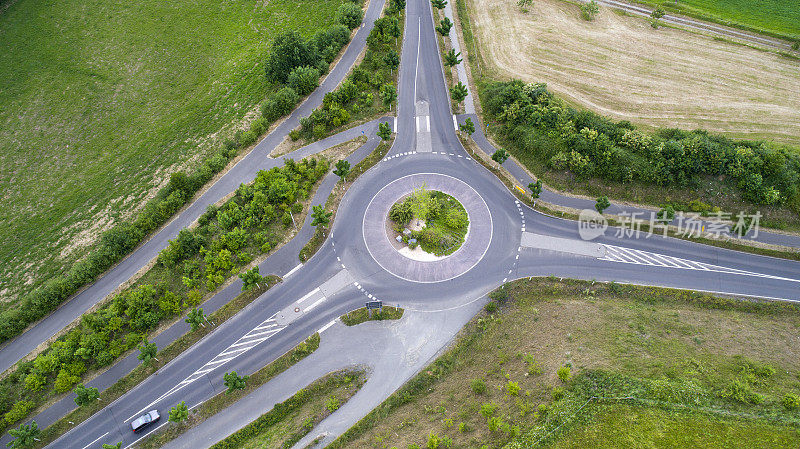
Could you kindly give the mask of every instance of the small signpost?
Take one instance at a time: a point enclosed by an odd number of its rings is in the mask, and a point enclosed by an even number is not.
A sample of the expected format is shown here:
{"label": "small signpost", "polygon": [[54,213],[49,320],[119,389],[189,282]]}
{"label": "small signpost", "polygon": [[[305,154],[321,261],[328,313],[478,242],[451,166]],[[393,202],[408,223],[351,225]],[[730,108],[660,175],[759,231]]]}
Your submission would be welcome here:
{"label": "small signpost", "polygon": [[372,315],[372,310],[378,310],[379,314],[382,310],[382,301],[378,300],[374,300],[376,301],[370,301],[366,302],[366,308],[368,311],[370,318]]}

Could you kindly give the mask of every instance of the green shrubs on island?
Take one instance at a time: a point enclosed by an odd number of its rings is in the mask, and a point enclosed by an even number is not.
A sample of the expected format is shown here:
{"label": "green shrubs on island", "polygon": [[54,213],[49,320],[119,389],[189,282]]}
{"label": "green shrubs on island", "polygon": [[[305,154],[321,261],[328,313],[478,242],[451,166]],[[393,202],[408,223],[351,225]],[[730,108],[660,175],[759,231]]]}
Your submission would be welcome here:
{"label": "green shrubs on island", "polygon": [[554,170],[567,170],[584,179],[593,177],[620,183],[639,182],[650,185],[684,187],[702,176],[719,177],[738,189],[746,200],[756,204],[783,205],[796,212],[800,211],[800,154],[783,147],[775,147],[759,142],[735,141],[699,130],[690,132],[674,129],[663,129],[651,134],[645,134],[626,121],[614,122],[593,112],[571,108],[548,91],[544,83],[528,84],[516,80],[489,84],[483,89],[482,96],[485,111],[500,123],[499,132],[513,150],[530,154]]}
{"label": "green shrubs on island", "polygon": [[469,224],[467,212],[459,202],[451,196],[439,191],[430,191],[420,188],[405,199],[393,205],[389,212],[389,217],[394,224],[395,231],[402,234],[404,228],[410,225],[413,220],[422,220],[426,225],[419,231],[411,231],[409,235],[403,237],[406,243],[415,238],[423,251],[439,256],[443,256],[451,254],[458,249],[463,242],[467,232]]}
{"label": "green shrubs on island", "polygon": [[285,166],[259,172],[253,184],[240,186],[233,197],[220,208],[211,206],[200,218],[196,228],[182,230],[158,256],[156,265],[133,287],[119,294],[98,310],[83,316],[79,325],[53,343],[33,360],[20,363],[15,370],[0,382],[0,410],[5,428],[25,417],[36,407],[55,395],[71,390],[87,371],[107,366],[138,345],[165,320],[173,319],[188,308],[193,308],[200,303],[205,292],[210,292],[235,275],[257,255],[269,252],[282,240],[286,229],[292,226],[291,213],[302,212],[301,201],[308,198],[313,187],[328,171],[329,165],[325,159],[310,159],[297,162],[287,159]]}

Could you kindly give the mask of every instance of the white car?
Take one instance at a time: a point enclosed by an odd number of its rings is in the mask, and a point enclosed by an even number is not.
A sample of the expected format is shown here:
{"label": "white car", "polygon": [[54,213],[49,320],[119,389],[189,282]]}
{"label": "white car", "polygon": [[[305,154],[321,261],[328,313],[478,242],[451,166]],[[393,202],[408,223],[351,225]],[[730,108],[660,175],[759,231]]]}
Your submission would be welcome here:
{"label": "white car", "polygon": [[159,410],[152,410],[147,413],[139,417],[131,422],[131,425],[133,432],[137,432],[153,423],[157,422],[160,418]]}

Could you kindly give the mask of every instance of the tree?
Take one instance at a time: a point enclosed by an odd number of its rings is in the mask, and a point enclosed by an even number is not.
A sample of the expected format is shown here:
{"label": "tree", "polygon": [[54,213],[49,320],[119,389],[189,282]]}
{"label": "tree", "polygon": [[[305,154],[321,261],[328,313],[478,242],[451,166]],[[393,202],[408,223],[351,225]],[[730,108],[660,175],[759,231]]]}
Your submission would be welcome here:
{"label": "tree", "polygon": [[35,421],[28,425],[21,424],[19,428],[9,430],[9,435],[16,438],[7,444],[7,447],[14,449],[23,449],[32,447],[37,440],[37,438],[41,432]]}
{"label": "tree", "polygon": [[450,67],[454,66],[462,62],[463,59],[459,58],[461,54],[460,52],[456,53],[455,49],[451,49],[444,57],[444,61],[447,66]]}
{"label": "tree", "polygon": [[456,103],[460,103],[467,97],[468,93],[467,87],[463,83],[459,82],[459,83],[455,85],[450,89],[451,97]]}
{"label": "tree", "polygon": [[611,205],[610,202],[606,196],[603,196],[596,199],[595,209],[601,214]]}
{"label": "tree", "polygon": [[183,400],[182,402],[178,404],[169,411],[169,421],[172,422],[179,423],[188,418],[188,408]]}
{"label": "tree", "polygon": [[320,59],[320,57],[315,47],[307,43],[297,31],[291,30],[278,35],[272,44],[270,52],[265,64],[266,68],[266,76],[270,81],[275,82],[285,83],[291,71],[297,67],[304,66],[315,67]]}
{"label": "tree", "polygon": [[439,26],[436,27],[436,31],[440,33],[443,36],[448,36],[449,32],[451,29],[453,25],[449,18],[445,17],[445,18],[441,20]]}
{"label": "tree", "polygon": [[390,4],[391,4],[390,8],[400,11],[404,9],[405,9],[406,4],[406,0],[391,0]]}
{"label": "tree", "polygon": [[581,8],[581,15],[584,20],[590,21],[594,20],[595,16],[599,13],[599,6],[595,0],[591,0],[589,3],[585,3],[581,5],[580,10]]}
{"label": "tree", "polygon": [[249,376],[245,376],[241,377],[234,371],[224,374],[224,384],[228,389],[225,394],[233,393],[235,390],[244,389]]}
{"label": "tree", "polygon": [[363,19],[363,9],[358,5],[351,2],[346,2],[337,9],[337,22],[347,27],[352,30],[359,26]]}
{"label": "tree", "polygon": [[445,8],[448,2],[445,0],[431,0],[431,2],[432,6],[436,8],[441,10],[441,9]]}
{"label": "tree", "polygon": [[116,444],[108,444],[104,443],[102,446],[102,449],[121,449],[121,446],[122,442],[120,442]]}
{"label": "tree", "polygon": [[382,86],[380,90],[380,96],[384,106],[388,109],[391,109],[391,105],[396,101],[397,97],[397,92],[395,86],[391,83],[387,83]]}
{"label": "tree", "polygon": [[74,399],[75,403],[79,406],[83,406],[93,402],[99,398],[99,392],[97,388],[91,387],[87,387],[82,384],[78,384],[73,391],[77,395]]}
{"label": "tree", "polygon": [[297,93],[302,96],[309,94],[318,87],[320,74],[316,68],[307,66],[301,66],[293,69],[288,76],[287,81],[290,87]]}
{"label": "tree", "polygon": [[145,338],[142,344],[138,348],[140,351],[138,358],[144,364],[149,364],[152,360],[159,361],[156,357],[157,347],[155,343],[149,343]]}
{"label": "tree", "polygon": [[389,67],[391,72],[399,66],[400,62],[400,58],[398,54],[395,50],[390,50],[383,58],[384,63]]}
{"label": "tree", "polygon": [[391,136],[392,132],[390,127],[388,123],[379,123],[379,129],[377,133],[377,135],[381,137],[382,140],[388,140]]}
{"label": "tree", "polygon": [[190,324],[192,332],[201,327],[205,327],[204,324],[206,317],[204,313],[202,308],[197,308],[188,312],[185,322]]}
{"label": "tree", "polygon": [[675,215],[675,210],[670,204],[659,210],[656,215],[657,220],[661,222],[668,223],[674,219]]}
{"label": "tree", "polygon": [[493,160],[499,164],[503,164],[509,157],[510,155],[506,150],[501,148],[501,149],[496,150],[491,157],[492,159]]}
{"label": "tree", "polygon": [[471,136],[471,134],[475,132],[475,128],[474,124],[471,119],[471,118],[468,117],[464,123],[459,126],[460,131],[464,132]]}
{"label": "tree", "polygon": [[330,222],[330,219],[332,215],[332,212],[327,212],[324,208],[324,206],[320,204],[312,207],[312,220],[311,225],[316,227],[321,225],[324,229]]}
{"label": "tree", "polygon": [[538,199],[543,189],[542,183],[541,179],[536,181],[528,184],[528,188],[530,189],[532,193],[531,193],[533,200]]}
{"label": "tree", "polygon": [[261,275],[260,277],[258,266],[256,266],[251,269],[237,275],[243,280],[242,292],[248,290],[262,282],[264,279]]}
{"label": "tree", "polygon": [[347,176],[350,172],[351,167],[350,162],[344,159],[340,159],[335,165],[335,169],[332,171],[335,175],[339,176],[342,181],[345,181]]}
{"label": "tree", "polygon": [[651,19],[651,25],[652,27],[657,29],[660,25],[660,20],[665,14],[664,10],[660,8],[657,8],[652,11],[650,15]]}

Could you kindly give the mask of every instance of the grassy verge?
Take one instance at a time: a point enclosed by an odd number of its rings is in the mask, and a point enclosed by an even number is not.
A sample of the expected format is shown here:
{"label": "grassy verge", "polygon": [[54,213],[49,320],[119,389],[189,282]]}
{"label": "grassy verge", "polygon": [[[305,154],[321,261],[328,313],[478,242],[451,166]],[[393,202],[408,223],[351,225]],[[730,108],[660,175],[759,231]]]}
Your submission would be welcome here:
{"label": "grassy verge", "polygon": [[303,262],[307,261],[317,252],[324,242],[328,235],[337,213],[339,204],[347,190],[357,179],[363,173],[383,159],[391,147],[393,139],[386,141],[381,141],[375,150],[351,169],[345,180],[340,180],[334,188],[325,203],[325,210],[333,212],[330,222],[332,224],[327,227],[317,227],[313,235],[309,241],[301,250],[298,257]]}
{"label": "grassy verge", "polygon": [[137,446],[142,449],[154,449],[162,446],[178,437],[185,432],[226,408],[232,405],[296,363],[314,352],[319,347],[320,335],[316,333],[299,345],[249,377],[245,388],[229,394],[225,392],[216,395],[193,410],[187,420],[179,424],[171,424],[152,434]]}
{"label": "grassy verge", "polygon": [[320,422],[347,402],[363,385],[366,380],[365,371],[345,370],[330,374],[316,381],[290,398],[234,434],[214,445],[213,449],[238,448],[246,449],[255,448],[289,449],[312,430]]}
{"label": "grassy verge", "polygon": [[275,276],[268,276],[265,281],[252,289],[242,293],[207,317],[209,322],[195,331],[188,332],[158,352],[157,356],[158,360],[146,365],[140,365],[100,394],[102,400],[76,409],[43,430],[35,447],[44,447],[65,433],[104,408],[150,376],[214,330],[281,280]]}
{"label": "grassy verge", "polygon": [[[542,278],[512,282],[505,287],[508,296],[495,312],[480,314],[467,325],[451,348],[332,444],[329,448],[355,447],[364,448],[425,446],[438,441],[446,447],[502,447],[519,439],[512,447],[534,447],[530,438],[551,433],[554,442],[580,431],[578,424],[603,422],[602,407],[632,407],[634,415],[642,415],[641,427],[631,432],[640,446],[655,445],[664,436],[659,427],[648,426],[663,415],[674,421],[663,426],[698,426],[706,419],[708,436],[687,430],[682,447],[692,447],[705,441],[727,441],[727,432],[741,434],[750,431],[773,436],[760,442],[761,447],[792,447],[800,442],[800,418],[783,404],[786,397],[800,393],[800,358],[793,343],[800,320],[800,308],[794,305],[720,298],[687,291]],[[591,397],[637,398],[625,401],[592,400],[576,415],[575,411]],[[680,413],[706,417],[692,423],[680,418]],[[551,432],[560,423],[562,431]]]}
{"label": "grassy verge", "polygon": [[800,41],[800,12],[789,3],[778,0],[725,0],[721,1],[707,0],[683,0],[679,2],[644,0],[635,0],[635,3],[645,4],[692,17],[788,40]]}
{"label": "grassy verge", "polygon": [[340,317],[341,321],[348,326],[354,326],[368,321],[399,320],[404,315],[404,309],[397,307],[385,306],[379,311],[373,311],[371,312],[365,308],[356,309]]}

